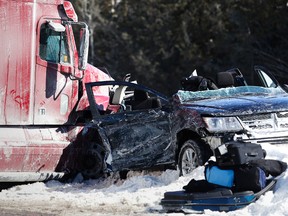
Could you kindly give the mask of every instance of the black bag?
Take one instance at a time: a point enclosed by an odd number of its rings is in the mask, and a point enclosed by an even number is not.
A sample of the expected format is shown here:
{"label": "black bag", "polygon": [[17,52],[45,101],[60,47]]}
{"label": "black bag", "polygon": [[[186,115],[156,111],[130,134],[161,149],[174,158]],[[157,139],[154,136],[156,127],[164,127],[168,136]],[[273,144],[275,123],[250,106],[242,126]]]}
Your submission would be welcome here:
{"label": "black bag", "polygon": [[183,186],[183,188],[187,193],[198,192],[207,192],[217,188],[219,186],[212,184],[207,181],[203,179],[204,180],[198,180],[192,179],[187,185]]}
{"label": "black bag", "polygon": [[252,143],[236,142],[231,142],[220,146],[219,147],[215,149],[215,153],[216,161],[219,167],[232,166],[245,164],[252,160],[261,159],[265,157],[265,152],[260,145]]}
{"label": "black bag", "polygon": [[243,191],[249,191],[258,192],[263,189],[266,185],[266,175],[265,173],[260,167],[252,165],[243,165],[234,169],[234,188],[233,190],[238,192]]}
{"label": "black bag", "polygon": [[287,167],[287,163],[278,160],[268,159],[257,159],[259,160],[254,160],[249,162],[250,165],[252,166],[256,166],[260,167],[265,173],[267,177],[268,176],[270,175],[274,177],[281,175],[285,170],[286,172]]}

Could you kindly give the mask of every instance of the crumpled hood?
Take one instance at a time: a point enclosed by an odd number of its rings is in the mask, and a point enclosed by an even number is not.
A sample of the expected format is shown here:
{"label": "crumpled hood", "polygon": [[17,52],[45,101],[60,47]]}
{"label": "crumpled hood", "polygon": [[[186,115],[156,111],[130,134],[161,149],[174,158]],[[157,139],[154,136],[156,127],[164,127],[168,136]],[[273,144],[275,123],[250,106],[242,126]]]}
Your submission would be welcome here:
{"label": "crumpled hood", "polygon": [[271,112],[284,111],[288,111],[288,95],[281,94],[281,95],[272,96],[266,97],[268,96],[242,96],[225,98],[209,99],[202,100],[196,101],[186,102],[181,105],[186,108],[197,110],[200,113],[205,115],[222,116],[226,115],[228,116],[232,115],[247,114],[251,114]]}

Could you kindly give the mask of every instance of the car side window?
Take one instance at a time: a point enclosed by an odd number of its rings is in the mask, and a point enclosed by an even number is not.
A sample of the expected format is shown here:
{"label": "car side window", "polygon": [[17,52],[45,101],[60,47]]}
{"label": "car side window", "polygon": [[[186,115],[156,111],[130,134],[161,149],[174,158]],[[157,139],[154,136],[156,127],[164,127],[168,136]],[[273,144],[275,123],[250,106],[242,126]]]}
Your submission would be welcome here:
{"label": "car side window", "polygon": [[148,110],[151,109],[161,108],[161,103],[160,99],[155,96],[149,95],[148,92],[142,90],[136,89],[132,90],[128,88],[126,90],[127,86],[119,86],[116,90],[112,92],[111,96],[111,100],[109,105],[107,109],[113,111],[107,113],[111,114],[126,111]]}
{"label": "car side window", "polygon": [[41,27],[40,32],[40,49],[39,54],[41,58],[42,59],[49,62],[56,63],[70,63],[69,51],[68,46],[66,33],[64,32],[58,32],[54,31],[51,29],[45,24],[44,23]]}
{"label": "car side window", "polygon": [[[92,86],[86,86],[87,95],[89,100],[90,107],[90,111],[91,117],[96,119],[102,116],[109,115],[113,115],[120,116],[117,114],[123,115],[124,113],[128,113],[132,115],[141,111],[152,114],[161,111],[169,111],[168,101],[162,96],[152,92],[146,90],[142,88],[137,88],[127,85],[109,85],[111,84],[103,85],[95,85],[94,87],[92,82]],[[156,110],[155,112],[150,110]]]}

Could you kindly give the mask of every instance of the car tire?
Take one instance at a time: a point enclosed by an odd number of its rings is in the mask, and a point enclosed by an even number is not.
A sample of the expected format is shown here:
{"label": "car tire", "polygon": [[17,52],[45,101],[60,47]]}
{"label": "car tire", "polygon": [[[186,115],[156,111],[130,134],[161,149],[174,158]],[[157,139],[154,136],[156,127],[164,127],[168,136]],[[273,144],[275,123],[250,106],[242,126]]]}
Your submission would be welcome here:
{"label": "car tire", "polygon": [[82,161],[82,168],[81,172],[85,180],[86,179],[91,179],[89,178],[95,179],[100,177],[103,176],[104,158],[105,152],[104,148],[100,145],[94,142],[91,142],[90,145],[90,149],[89,147],[83,156]]}
{"label": "car tire", "polygon": [[203,165],[204,161],[204,156],[199,144],[193,140],[187,140],[183,145],[180,150],[178,160],[178,167],[180,172],[179,175],[181,176],[185,176],[192,172],[196,167]]}

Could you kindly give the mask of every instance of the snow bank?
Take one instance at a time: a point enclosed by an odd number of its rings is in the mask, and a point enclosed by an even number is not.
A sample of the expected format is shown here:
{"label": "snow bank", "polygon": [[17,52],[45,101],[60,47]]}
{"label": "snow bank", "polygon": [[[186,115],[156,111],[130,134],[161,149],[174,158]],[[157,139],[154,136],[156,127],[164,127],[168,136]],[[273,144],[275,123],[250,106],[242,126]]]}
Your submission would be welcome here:
{"label": "snow bank", "polygon": [[[178,177],[178,172],[170,170],[163,172],[154,172],[148,173],[130,172],[128,177],[125,181],[120,179],[116,174],[107,179],[83,181],[80,176],[72,183],[66,184],[56,181],[52,181],[45,183],[37,183],[12,187],[12,188],[0,191],[0,209],[7,213],[15,212],[27,214],[32,213],[45,215],[147,215],[184,215],[180,213],[174,213],[170,214],[161,212],[162,209],[159,203],[165,191],[181,190],[192,178],[197,179],[202,179],[204,168],[199,166],[191,175],[184,177]],[[287,171],[276,185],[275,192],[269,191],[256,202],[243,209],[226,213],[220,212],[205,211],[205,215],[217,216],[234,215],[261,215],[265,216],[272,215],[287,215],[288,209],[288,177]],[[266,145],[262,147],[267,151],[267,158],[281,160],[288,163],[288,146],[276,146]]]}

